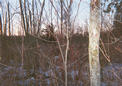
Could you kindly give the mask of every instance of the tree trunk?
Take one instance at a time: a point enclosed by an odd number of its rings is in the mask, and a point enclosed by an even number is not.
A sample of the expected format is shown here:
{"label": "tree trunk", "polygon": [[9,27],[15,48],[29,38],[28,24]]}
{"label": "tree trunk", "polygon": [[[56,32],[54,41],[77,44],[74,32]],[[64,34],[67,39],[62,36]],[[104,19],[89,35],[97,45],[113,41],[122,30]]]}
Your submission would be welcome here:
{"label": "tree trunk", "polygon": [[6,11],[5,16],[4,27],[4,35],[7,35],[7,26],[6,28],[7,24],[7,13]]}
{"label": "tree trunk", "polygon": [[10,12],[9,1],[7,5],[8,13],[8,27],[9,33],[8,31],[9,37],[11,35],[10,22]]}
{"label": "tree trunk", "polygon": [[1,14],[0,17],[0,35],[2,35],[2,23]]}
{"label": "tree trunk", "polygon": [[26,9],[28,8],[26,6],[27,0],[24,0],[24,9],[25,21],[26,32],[29,33],[28,24],[27,11]]}
{"label": "tree trunk", "polygon": [[101,82],[100,84],[100,69],[99,54],[99,44],[100,30],[100,26],[99,28],[100,22],[100,7],[99,9],[100,5],[100,0],[91,0],[90,7],[90,19],[89,34],[89,57],[90,71],[90,86],[100,86]]}
{"label": "tree trunk", "polygon": [[23,29],[24,27],[25,35],[26,35],[27,31],[26,33],[25,21],[23,11],[22,7],[23,9],[22,4],[22,0],[19,0],[20,9],[21,15],[22,27]]}
{"label": "tree trunk", "polygon": [[2,30],[2,25],[1,14],[0,17],[0,59],[1,61],[2,52],[2,48],[1,50],[2,46],[1,40]]}
{"label": "tree trunk", "polygon": [[61,29],[61,36],[62,34],[63,22],[63,0],[60,0],[60,5],[61,3],[60,7],[61,11],[61,27],[60,25]]}
{"label": "tree trunk", "polygon": [[34,2],[36,1],[32,0],[32,32],[34,35],[36,31],[34,27],[34,21],[35,23],[34,14],[35,16],[34,11],[34,5],[35,7]]}
{"label": "tree trunk", "polygon": [[42,22],[42,17],[45,4],[45,0],[43,0],[43,1],[41,9],[40,16],[38,24],[38,29],[37,34],[41,33],[40,32],[41,26],[42,24],[41,20]]}
{"label": "tree trunk", "polygon": [[29,1],[27,0],[27,4],[29,13],[29,19],[28,23],[29,33],[32,34],[32,13],[29,6]]}

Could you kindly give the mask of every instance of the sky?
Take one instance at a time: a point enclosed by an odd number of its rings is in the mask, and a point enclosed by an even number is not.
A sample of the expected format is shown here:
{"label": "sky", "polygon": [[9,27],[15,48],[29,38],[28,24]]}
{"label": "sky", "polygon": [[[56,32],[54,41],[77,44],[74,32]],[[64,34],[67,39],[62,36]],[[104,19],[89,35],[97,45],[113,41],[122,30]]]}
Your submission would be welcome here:
{"label": "sky", "polygon": [[[81,0],[80,6],[78,14],[76,18],[75,24],[78,26],[82,26],[82,23],[83,25],[86,21],[87,20],[89,19],[89,10],[90,12],[89,7],[90,0]],[[13,14],[14,12],[17,11],[19,12],[18,6],[19,8],[19,2],[18,4],[19,0],[1,0],[0,1],[3,3],[1,4],[5,6],[7,4],[5,3],[9,1],[10,3],[10,7],[12,11]],[[72,7],[72,17],[75,17],[76,16],[77,8],[78,10],[78,5],[80,0],[74,0],[74,3]],[[21,19],[20,18],[17,14],[16,17],[15,15],[13,20],[14,24],[14,28],[18,28],[20,24],[19,25],[20,20],[17,19]],[[48,11],[49,10],[48,6],[50,6],[48,4],[50,3],[46,2],[45,7],[45,9],[46,7]],[[1,15],[2,14],[2,10],[0,10]],[[29,0],[30,2],[32,1],[30,0]],[[2,8],[5,9],[5,8],[6,7]],[[14,31],[17,32],[17,30]],[[54,0],[57,1],[59,0]]]}

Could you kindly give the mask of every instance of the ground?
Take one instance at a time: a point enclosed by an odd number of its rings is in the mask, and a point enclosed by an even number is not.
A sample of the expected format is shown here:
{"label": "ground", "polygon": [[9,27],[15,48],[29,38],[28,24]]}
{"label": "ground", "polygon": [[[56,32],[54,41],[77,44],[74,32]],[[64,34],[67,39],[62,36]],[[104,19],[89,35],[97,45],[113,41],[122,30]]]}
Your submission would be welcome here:
{"label": "ground", "polygon": [[[1,56],[2,58],[0,62],[0,86],[40,86],[38,85],[45,86],[55,86],[56,82],[59,86],[63,86],[64,82],[64,69],[58,44],[55,40],[44,39],[43,37],[39,37],[39,38],[33,36],[23,37],[24,39],[24,48],[22,49],[22,37],[20,36],[13,36],[9,37],[5,36],[0,36],[1,40],[2,48],[1,50],[2,52]],[[119,39],[115,40],[107,38],[103,36],[101,36],[100,46],[101,48],[100,54],[101,72],[102,78],[101,76],[102,82],[102,86],[120,86],[122,83],[122,38],[120,35]],[[70,39],[70,47],[68,57],[68,84],[71,86],[89,86],[89,73],[88,54],[88,38],[87,36],[83,37],[83,36],[78,34],[74,34]],[[65,42],[66,40],[60,37],[59,36],[59,41],[60,41],[63,52],[64,54],[66,44]],[[24,58],[24,62],[23,60],[24,65],[22,66],[22,56]],[[22,55],[22,51],[23,50],[24,54]]]}

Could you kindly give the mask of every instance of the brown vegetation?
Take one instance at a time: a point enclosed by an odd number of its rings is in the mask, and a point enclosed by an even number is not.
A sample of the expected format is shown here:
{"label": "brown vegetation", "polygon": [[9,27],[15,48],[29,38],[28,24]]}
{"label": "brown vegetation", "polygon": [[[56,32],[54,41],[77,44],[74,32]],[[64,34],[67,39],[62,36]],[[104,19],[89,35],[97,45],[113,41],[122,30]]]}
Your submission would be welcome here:
{"label": "brown vegetation", "polygon": [[[36,38],[32,36],[27,36],[29,37],[24,37],[24,70],[29,71],[26,73],[28,74],[23,77],[25,80],[30,78],[35,77],[35,78],[38,84],[39,82],[43,82],[42,84],[43,86],[47,86],[46,84],[47,82],[44,83],[45,82],[41,81],[38,82],[38,80],[45,80],[50,78],[51,79],[50,81],[52,84],[53,85],[55,84],[52,79],[54,78],[55,79],[56,77],[57,83],[58,84],[63,85],[64,79],[64,69],[61,57],[61,54],[59,49],[58,44],[56,41],[52,41],[46,40],[48,39],[43,40],[39,38]],[[78,34],[74,34],[70,39],[70,43],[68,57],[68,85],[73,86],[74,86],[74,84],[79,86],[80,85],[80,81],[81,81],[85,84],[83,86],[86,84],[86,86],[89,86],[88,82],[89,78],[88,79],[89,75],[87,75],[81,74],[84,72],[82,71],[87,72],[89,71],[88,66],[88,47],[87,49],[88,43],[88,37],[83,37],[83,36]],[[4,64],[11,66],[19,67],[21,63],[21,51],[22,47],[21,45],[22,41],[22,37],[16,36],[12,36],[6,37],[8,36],[3,36],[1,37],[2,41],[2,58],[1,63]],[[107,65],[109,65],[108,61],[104,55],[104,54],[108,54],[112,63],[121,63],[122,61],[121,57],[122,55],[122,50],[121,46],[122,37],[120,37],[120,38],[117,42],[113,43],[109,41],[111,43],[106,43],[103,38],[104,44],[106,46],[102,46],[102,42],[101,41],[101,46],[102,50],[106,49],[107,51],[103,53],[101,50],[100,52],[101,67],[103,68]],[[66,43],[65,45],[65,39],[63,39],[64,41],[60,41],[63,52],[63,54],[65,49]],[[50,72],[48,76],[46,76],[42,73],[45,72],[49,72],[47,71],[52,70],[52,74],[53,73],[57,75],[50,75]],[[40,72],[39,73],[40,67],[42,72]],[[70,75],[70,73],[75,73],[72,75]],[[14,79],[17,80],[17,77]],[[109,46],[109,50],[107,50],[108,48]],[[6,81],[7,79],[6,77],[6,79],[4,78]],[[20,80],[24,80],[22,79],[20,78]],[[13,83],[12,80],[11,83]],[[32,71],[33,69],[33,73]]]}

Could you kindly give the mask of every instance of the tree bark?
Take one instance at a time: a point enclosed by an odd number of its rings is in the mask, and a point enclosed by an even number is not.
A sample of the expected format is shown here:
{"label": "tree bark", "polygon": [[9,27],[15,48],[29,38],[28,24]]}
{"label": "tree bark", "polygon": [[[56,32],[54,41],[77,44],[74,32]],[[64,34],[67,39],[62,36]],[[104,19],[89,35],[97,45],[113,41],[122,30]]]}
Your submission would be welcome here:
{"label": "tree bark", "polygon": [[38,24],[38,29],[37,34],[41,33],[40,32],[41,26],[42,24],[41,20],[42,22],[42,17],[45,4],[45,0],[43,0],[43,1],[41,9],[40,16]]}
{"label": "tree bark", "polygon": [[34,11],[34,5],[35,7],[34,2],[36,1],[32,0],[32,32],[34,35],[36,31],[34,27],[34,21],[35,23],[34,14],[35,16]]}
{"label": "tree bark", "polygon": [[60,7],[61,11],[61,27],[60,25],[61,29],[61,36],[62,34],[63,22],[63,0],[60,0],[60,5],[61,3]]}
{"label": "tree bark", "polygon": [[90,7],[90,19],[89,34],[89,58],[90,72],[90,86],[100,86],[101,82],[100,84],[100,69],[99,54],[99,45],[100,31],[100,26],[99,28],[100,22],[100,7],[99,9],[100,5],[100,0],[91,0]]}
{"label": "tree bark", "polygon": [[27,4],[27,0],[24,0],[24,9],[25,21],[26,32],[29,33],[28,24],[27,12],[26,8],[27,10],[26,2]]}
{"label": "tree bark", "polygon": [[21,15],[22,27],[22,29],[23,27],[26,35],[27,31],[26,33],[25,21],[23,12],[22,5],[22,0],[19,0],[20,9]]}
{"label": "tree bark", "polygon": [[8,13],[8,24],[9,36],[11,35],[11,31],[10,24],[10,12],[9,3],[9,1],[7,5]]}
{"label": "tree bark", "polygon": [[7,35],[7,26],[6,28],[7,24],[7,13],[6,11],[5,16],[4,27],[4,35]]}
{"label": "tree bark", "polygon": [[2,48],[1,50],[2,46],[1,38],[2,32],[2,23],[1,14],[0,17],[0,61],[2,57],[1,58],[2,54]]}
{"label": "tree bark", "polygon": [[0,35],[2,35],[2,23],[1,14],[0,17]]}

